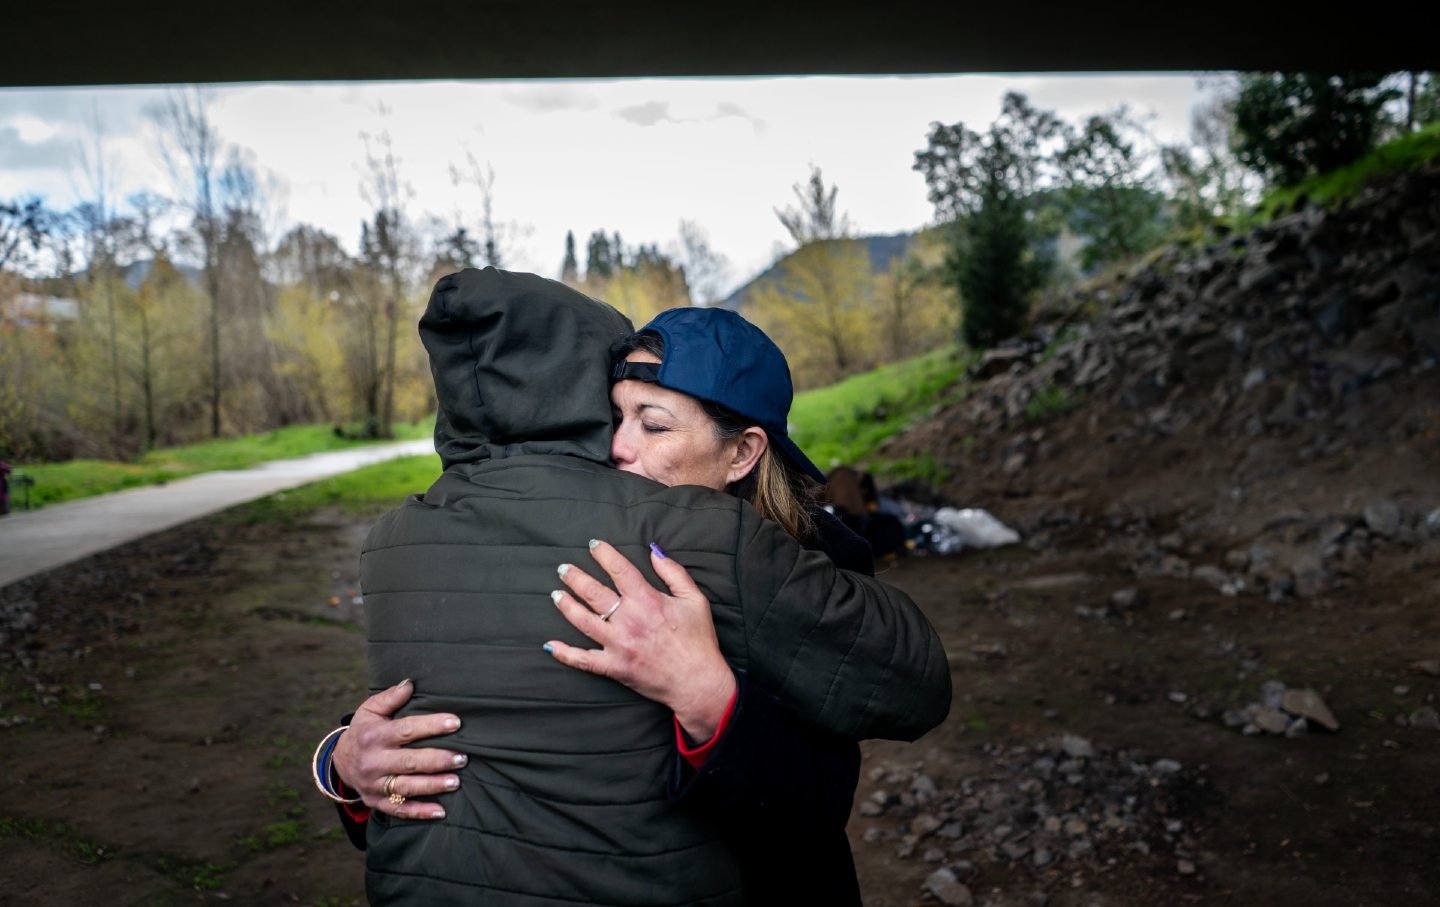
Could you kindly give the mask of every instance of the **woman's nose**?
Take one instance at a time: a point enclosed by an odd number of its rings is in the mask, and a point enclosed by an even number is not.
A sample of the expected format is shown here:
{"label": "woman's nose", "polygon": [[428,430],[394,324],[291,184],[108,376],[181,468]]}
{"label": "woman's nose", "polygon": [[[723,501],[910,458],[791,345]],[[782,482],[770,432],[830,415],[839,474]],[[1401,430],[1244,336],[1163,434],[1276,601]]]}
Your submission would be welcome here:
{"label": "woman's nose", "polygon": [[612,436],[611,455],[612,460],[617,466],[626,464],[632,461],[634,457],[634,449],[628,438],[628,433],[623,420],[615,429]]}

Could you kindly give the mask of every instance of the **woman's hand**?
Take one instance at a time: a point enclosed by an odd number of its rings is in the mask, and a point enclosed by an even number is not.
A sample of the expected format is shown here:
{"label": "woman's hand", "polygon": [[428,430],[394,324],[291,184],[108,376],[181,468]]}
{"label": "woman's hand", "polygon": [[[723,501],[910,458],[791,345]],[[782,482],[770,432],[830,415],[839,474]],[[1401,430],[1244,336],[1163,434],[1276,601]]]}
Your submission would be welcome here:
{"label": "woman's hand", "polygon": [[670,707],[685,732],[698,742],[711,739],[736,692],[735,677],[720,651],[709,604],[684,567],[668,558],[652,544],[651,565],[670,590],[668,595],[652,587],[639,571],[608,543],[591,541],[591,552],[619,590],[618,594],[573,565],[560,565],[558,573],[574,595],[559,590],[551,595],[560,611],[573,626],[601,645],[601,649],[580,649],[552,639],[545,647],[557,660],[572,667],[615,679],[641,695]]}
{"label": "woman's hand", "polygon": [[439,748],[404,748],[408,742],[452,733],[460,727],[460,719],[452,714],[417,715],[395,720],[391,716],[409,700],[413,692],[413,682],[406,680],[393,687],[372,695],[357,710],[348,729],[338,738],[331,761],[341,780],[361,795],[366,806],[399,818],[414,819],[439,819],[445,816],[444,808],[434,802],[410,800],[393,804],[383,788],[390,775],[396,776],[391,790],[406,798],[425,797],[458,789],[460,779],[454,774],[442,774],[465,765],[467,756]]}

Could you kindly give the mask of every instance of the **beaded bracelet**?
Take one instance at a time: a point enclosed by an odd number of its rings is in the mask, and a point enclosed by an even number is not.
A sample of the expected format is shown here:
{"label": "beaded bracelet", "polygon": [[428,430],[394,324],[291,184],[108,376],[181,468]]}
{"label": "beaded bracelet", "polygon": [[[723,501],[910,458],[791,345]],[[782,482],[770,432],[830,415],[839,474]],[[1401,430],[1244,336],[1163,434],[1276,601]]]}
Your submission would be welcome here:
{"label": "beaded bracelet", "polygon": [[312,758],[312,778],[318,790],[325,796],[333,801],[343,804],[352,804],[362,802],[362,796],[347,800],[329,787],[333,770],[330,760],[331,755],[340,735],[349,728],[345,725],[337,728],[325,736],[317,747]]}

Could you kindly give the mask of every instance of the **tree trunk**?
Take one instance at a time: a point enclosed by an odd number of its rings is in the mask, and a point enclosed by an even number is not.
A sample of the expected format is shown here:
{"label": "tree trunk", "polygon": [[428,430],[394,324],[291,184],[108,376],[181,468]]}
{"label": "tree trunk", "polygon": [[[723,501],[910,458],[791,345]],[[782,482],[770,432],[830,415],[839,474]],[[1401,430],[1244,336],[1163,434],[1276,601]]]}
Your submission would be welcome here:
{"label": "tree trunk", "polygon": [[108,257],[102,275],[106,285],[107,309],[109,324],[111,358],[113,435],[111,447],[113,453],[117,450],[122,434],[122,422],[120,400],[120,375],[118,355],[117,324],[115,309],[113,278]]}
{"label": "tree trunk", "polygon": [[213,231],[211,228],[205,238],[205,266],[207,286],[210,298],[211,395],[212,437],[219,438],[221,434],[220,408],[221,404],[220,339],[219,306],[219,279]]}
{"label": "tree trunk", "polygon": [[398,311],[400,304],[400,290],[398,277],[394,276],[392,271],[391,295],[386,307],[386,348],[384,372],[384,387],[383,408],[378,436],[385,438],[393,437],[392,425],[393,421],[395,362],[398,322]]}
{"label": "tree trunk", "polygon": [[148,315],[142,306],[140,313],[142,352],[142,391],[144,403],[145,429],[145,448],[147,452],[154,449],[157,438],[154,410],[154,396],[150,337]]}

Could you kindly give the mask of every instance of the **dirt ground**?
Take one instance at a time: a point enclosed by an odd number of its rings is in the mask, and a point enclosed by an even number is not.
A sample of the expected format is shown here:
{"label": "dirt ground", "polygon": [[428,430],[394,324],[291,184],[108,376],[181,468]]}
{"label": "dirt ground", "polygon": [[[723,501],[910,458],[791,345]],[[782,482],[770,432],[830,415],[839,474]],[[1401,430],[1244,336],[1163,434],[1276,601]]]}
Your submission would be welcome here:
{"label": "dirt ground", "polygon": [[[926,861],[929,840],[905,847],[918,813],[958,808],[950,794],[969,780],[990,778],[1008,747],[1042,747],[1069,732],[1102,749],[1178,761],[1193,785],[1166,817],[1185,827],[1181,841],[1153,840],[1145,850],[1097,845],[1090,856],[1037,867],[1033,860],[967,861],[957,875],[980,903],[1038,905],[1400,905],[1433,903],[1440,886],[1438,731],[1396,725],[1394,717],[1436,700],[1440,679],[1412,669],[1415,660],[1440,657],[1440,565],[1406,552],[1378,555],[1367,582],[1305,601],[1222,596],[1195,583],[1162,576],[1137,579],[1123,568],[1103,531],[1080,524],[1050,533],[1041,552],[1024,545],[951,557],[912,557],[889,569],[885,578],[910,592],[937,625],[952,660],[955,698],[948,722],[915,744],[869,742],[851,833],[867,905],[926,904],[925,879],[957,852]],[[0,591],[0,738],[10,795],[0,810],[0,902],[30,905],[233,903],[336,905],[363,903],[362,860],[338,832],[332,809],[310,787],[308,759],[315,741],[365,694],[356,561],[366,521],[327,511],[290,523],[248,523],[243,509],[172,531]],[[1260,681],[1273,678],[1320,691],[1342,725],[1339,733],[1246,737],[1220,723],[1220,712],[1253,701]],[[940,792],[930,806],[857,811],[879,788],[903,787],[923,773]],[[1092,616],[1122,587],[1137,588],[1136,606],[1111,616]],[[1194,871],[1181,874],[1176,851],[1182,848]]]}

